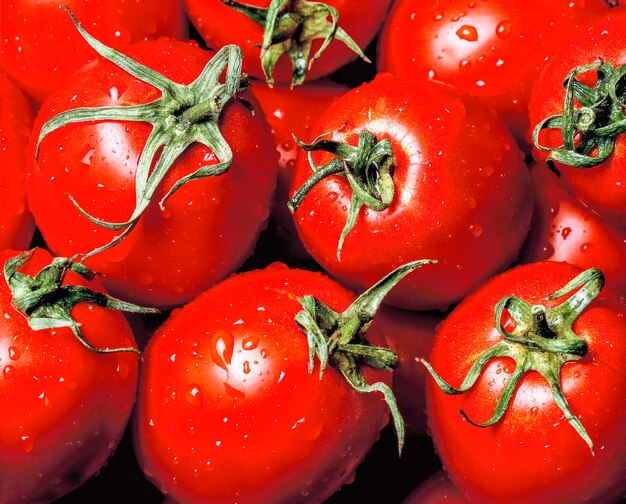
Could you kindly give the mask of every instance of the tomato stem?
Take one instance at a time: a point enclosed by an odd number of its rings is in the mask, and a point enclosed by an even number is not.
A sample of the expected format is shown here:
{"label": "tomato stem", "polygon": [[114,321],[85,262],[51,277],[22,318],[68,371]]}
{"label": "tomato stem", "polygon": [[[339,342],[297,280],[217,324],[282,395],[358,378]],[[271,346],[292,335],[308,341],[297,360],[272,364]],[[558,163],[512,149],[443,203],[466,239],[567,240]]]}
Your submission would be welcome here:
{"label": "tomato stem", "polygon": [[[325,138],[338,130],[334,130],[320,135],[310,144],[306,144],[294,136],[295,141],[308,153],[308,160],[314,172],[293,195],[287,204],[290,211],[294,213],[312,188],[323,179],[331,175],[340,175],[346,178],[352,190],[352,196],[347,219],[339,239],[337,249],[337,259],[341,261],[341,253],[345,239],[355,225],[360,210],[363,205],[375,211],[382,211],[389,207],[394,198],[395,190],[393,178],[394,162],[393,151],[389,140],[378,141],[374,135],[366,130],[359,132],[357,147]],[[316,151],[325,151],[337,156],[323,167],[317,167],[311,154]]]}
{"label": "tomato stem", "polygon": [[392,415],[397,436],[399,454],[404,444],[404,422],[397,406],[394,394],[388,386],[381,382],[370,384],[365,380],[362,370],[363,364],[378,369],[391,371],[398,366],[398,356],[390,349],[372,346],[365,340],[364,336],[383,300],[390,290],[409,273],[427,264],[435,264],[435,260],[421,260],[405,264],[394,270],[357,298],[343,313],[339,314],[312,296],[303,296],[301,303],[304,309],[295,316],[296,323],[307,336],[309,348],[309,373],[313,372],[315,356],[320,361],[319,374],[321,380],[328,363],[339,370],[354,389],[363,393],[376,392],[382,393]]}
{"label": "tomato stem", "polygon": [[[532,141],[538,149],[549,153],[546,162],[550,168],[558,174],[557,163],[579,168],[588,168],[600,165],[613,151],[617,135],[626,132],[626,87],[623,80],[626,75],[626,65],[622,64],[615,67],[610,63],[598,60],[592,63],[576,67],[569,72],[564,81],[566,93],[562,113],[548,117],[539,122],[533,130]],[[560,129],[563,144],[557,147],[545,146],[539,142],[540,132],[545,129]],[[576,78],[589,72],[594,72],[597,77],[595,87],[589,87]],[[577,101],[581,106],[576,109]]]}
{"label": "tomato stem", "polygon": [[[464,411],[460,411],[463,418],[473,425],[480,427],[488,427],[498,422],[505,414],[518,384],[527,372],[535,371],[541,374],[549,384],[554,400],[568,421],[594,454],[593,443],[581,422],[572,412],[562,390],[560,382],[560,371],[565,362],[582,359],[588,352],[588,344],[573,331],[572,326],[580,314],[598,295],[604,284],[604,276],[598,269],[592,268],[580,274],[561,289],[550,296],[550,300],[570,295],[565,301],[556,307],[547,309],[541,305],[530,306],[519,298],[512,296],[505,297],[495,306],[495,325],[503,339],[481,354],[471,367],[460,386],[456,388],[445,382],[425,359],[418,359],[427,369],[441,390],[447,394],[462,394],[471,388],[478,380],[484,367],[492,358],[507,357],[514,359],[516,366],[515,371],[510,377],[497,401],[492,417],[483,422],[476,422],[468,417]],[[510,314],[516,325],[512,333],[503,328],[502,317],[505,311]]]}
{"label": "tomato stem", "polygon": [[94,277],[94,273],[82,264],[76,262],[78,255],[71,258],[55,257],[51,264],[45,267],[34,277],[18,272],[19,268],[30,260],[36,249],[20,253],[4,263],[4,277],[11,291],[13,305],[27,317],[29,326],[34,330],[51,329],[63,327],[69,327],[80,342],[90,350],[98,353],[129,352],[140,353],[135,347],[119,348],[95,348],[83,336],[80,330],[80,324],[72,318],[71,311],[76,304],[83,302],[89,302],[108,309],[137,313],[160,313],[156,309],[137,306],[83,286],[63,285],[64,279],[69,270],[89,280]]}
{"label": "tomato stem", "polygon": [[[267,9],[249,5],[233,0],[221,0],[224,4],[250,18],[264,29],[264,35],[261,51],[262,67],[270,88],[274,84],[273,73],[277,61],[285,54],[290,58],[292,65],[292,87],[300,84],[305,80],[307,71],[316,59],[322,55],[334,39],[338,39],[365,61],[370,62],[356,42],[339,26],[339,14],[335,8],[322,2],[312,2],[304,0],[272,0]],[[317,39],[323,39],[321,47],[311,56],[312,42]]]}
{"label": "tomato stem", "polygon": [[[219,162],[199,169],[175,182],[159,203],[162,209],[167,199],[188,182],[211,176],[217,176],[227,171],[232,162],[232,151],[219,130],[218,123],[220,113],[230,100],[237,97],[237,93],[249,86],[249,80],[241,71],[242,57],[240,48],[232,45],[225,46],[210,60],[197,78],[189,85],[178,84],[127,56],[103,44],[86,32],[66,6],[64,8],[85,40],[103,57],[140,80],[153,86],[161,91],[161,97],[149,103],[131,106],[112,106],[79,108],[60,113],[49,120],[41,127],[34,160],[39,159],[39,150],[41,143],[49,133],[69,124],[102,120],[146,122],[152,124],[153,128],[141,154],[135,175],[135,207],[127,222],[108,222],[92,216],[69,194],[70,199],[80,213],[96,225],[121,232],[108,243],[83,255],[82,261],[119,243],[134,227],[152,200],[157,189],[174,163],[187,147],[195,142],[205,145],[215,153]],[[225,71],[224,80],[220,81]]]}

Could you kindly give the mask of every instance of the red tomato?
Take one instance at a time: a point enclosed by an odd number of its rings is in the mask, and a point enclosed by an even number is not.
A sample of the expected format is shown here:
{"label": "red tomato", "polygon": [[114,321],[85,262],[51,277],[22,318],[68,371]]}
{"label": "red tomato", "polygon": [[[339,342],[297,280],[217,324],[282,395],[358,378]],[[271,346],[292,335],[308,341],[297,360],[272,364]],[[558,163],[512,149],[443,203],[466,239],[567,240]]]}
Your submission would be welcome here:
{"label": "red tomato", "polygon": [[[381,189],[380,181],[392,179],[395,188],[389,206],[381,211],[361,206],[352,230],[347,233],[338,259],[338,246],[352,207],[353,190],[345,176],[343,164],[338,164],[339,174],[325,177],[306,194],[293,214],[299,235],[310,254],[323,268],[355,290],[363,290],[387,272],[409,260],[426,258],[439,260],[437,265],[415,271],[395,288],[386,299],[391,305],[413,309],[443,308],[460,299],[516,258],[528,228],[531,209],[530,185],[526,168],[516,144],[498,117],[474,98],[442,83],[423,80],[412,82],[396,80],[386,74],[347,93],[335,101],[312,130],[311,136],[336,130],[318,143],[321,147],[328,140],[356,146],[360,135],[372,134],[380,144],[370,152],[376,157],[388,141],[393,154],[370,162],[361,173],[377,180],[371,185]],[[298,158],[292,192],[300,188],[312,173],[307,155]],[[313,160],[319,167],[334,159],[326,153],[313,151]],[[384,178],[380,175],[391,159],[394,166]],[[362,188],[370,182],[360,181]]]}
{"label": "red tomato", "polygon": [[430,477],[419,486],[402,504],[440,504],[444,503],[451,504],[467,504],[467,501],[451,482],[444,471],[439,471]]}
{"label": "red tomato", "polygon": [[[157,332],[145,351],[134,427],[137,452],[145,474],[176,501],[188,503],[214,502],[265,503],[302,501],[320,502],[337,490],[353,473],[387,422],[387,408],[378,393],[357,393],[346,381],[337,367],[329,366],[320,378],[318,364],[309,372],[309,348],[305,334],[294,321],[302,307],[302,297],[310,294],[334,310],[344,311],[354,299],[354,295],[324,275],[274,264],[270,267],[229,277],[181,309],[174,311],[171,317]],[[366,381],[389,383],[389,377],[377,370],[363,368]],[[373,345],[383,341],[374,324],[365,336]]]}
{"label": "red tomato", "polygon": [[[622,364],[626,355],[626,302],[611,289],[604,289],[594,298],[601,283],[598,277],[571,293],[559,292],[560,297],[547,299],[579,275],[580,269],[564,263],[542,262],[515,268],[493,279],[465,299],[443,322],[436,336],[430,362],[436,372],[451,386],[468,390],[459,395],[447,395],[429,379],[427,383],[427,402],[429,422],[435,447],[450,478],[470,502],[551,503],[614,502],[626,494],[626,378]],[[481,428],[464,419],[460,411],[472,422],[487,422],[497,409],[496,402],[508,392],[513,393],[502,417],[491,426]],[[475,368],[477,381],[463,380],[482,353],[493,348],[495,353],[490,359],[484,357],[484,367]],[[503,331],[510,333],[526,343],[516,343],[511,339],[504,340],[494,321],[494,310],[497,317],[502,312]],[[566,409],[557,406],[558,391],[562,391],[562,398],[573,417],[566,417]],[[575,423],[581,423],[583,434],[576,430]],[[531,365],[528,372],[523,373],[527,363]]]}
{"label": "red tomato", "polygon": [[[103,274],[103,281],[109,290],[145,305],[172,306],[187,301],[240,266],[251,251],[268,215],[275,182],[276,156],[269,128],[262,114],[253,115],[240,101],[227,102],[219,120],[221,133],[234,152],[232,164],[226,173],[188,182],[170,197],[161,209],[158,203],[179,179],[207,165],[216,165],[221,155],[198,143],[192,144],[174,161],[137,224],[121,243],[86,260],[90,268]],[[69,124],[49,133],[41,142],[38,162],[33,159],[42,123],[61,112],[78,107],[127,106],[153,101],[162,94],[156,88],[135,78],[110,62],[100,60],[84,67],[41,108],[31,138],[27,190],[32,212],[47,244],[57,255],[66,256],[88,252],[109,242],[121,232],[95,225],[78,211],[68,194],[90,215],[111,222],[126,222],[135,209],[139,159],[152,128],[146,122],[104,121]],[[128,48],[130,56],[176,82],[187,84],[195,79],[210,59],[210,54],[194,44],[161,39],[137,44]],[[242,93],[243,98],[254,101],[252,94]]]}
{"label": "red tomato", "polygon": [[3,3],[0,18],[3,33],[0,42],[0,60],[4,71],[37,103],[42,103],[49,93],[66,79],[69,74],[91,59],[95,58],[95,54],[74,28],[70,19],[59,7],[64,5],[71,9],[90,31],[105,43],[120,48],[128,44],[161,36],[185,38],[187,34],[184,13],[178,0],[100,0],[96,2],[88,2],[84,0],[70,0],[42,2],[38,0],[12,0]]}
{"label": "red tomato", "polygon": [[[78,486],[101,468],[121,437],[129,418],[135,398],[139,357],[131,352],[97,353],[86,348],[67,327],[34,331],[30,328],[26,317],[14,307],[6,276],[0,271],[0,388],[0,409],[2,416],[0,428],[0,500],[4,503],[31,502],[50,502]],[[135,343],[129,327],[121,313],[111,311],[91,303],[78,303],[70,313],[81,326],[80,331],[88,342],[98,348],[134,347]],[[50,263],[51,255],[40,248],[19,271],[33,276]],[[97,291],[101,290],[97,281],[87,282],[70,270],[63,285],[81,285]],[[0,263],[3,264],[17,253],[8,250],[0,253]]]}
{"label": "red tomato", "polygon": [[422,435],[427,433],[426,420],[425,387],[427,372],[423,365],[416,360],[417,357],[428,357],[431,351],[437,325],[442,321],[443,316],[432,313],[419,313],[385,307],[377,313],[376,321],[388,345],[399,356],[399,364],[393,375],[392,388],[397,399],[399,409],[406,423],[407,433],[414,435]]}
{"label": "red tomato", "polygon": [[23,249],[28,247],[33,236],[34,228],[32,217],[27,208],[26,194],[24,186],[25,172],[25,151],[33,121],[34,115],[32,109],[21,91],[4,73],[0,73],[0,164],[2,176],[0,180],[0,251],[8,248]]}
{"label": "red tomato", "polygon": [[380,68],[403,78],[429,78],[444,81],[480,98],[484,103],[494,108],[503,118],[522,146],[528,126],[527,106],[534,79],[563,37],[572,31],[575,24],[588,16],[607,12],[608,6],[601,0],[488,0],[451,0],[444,2],[424,2],[420,0],[397,0],[380,36],[379,53]]}
{"label": "red tomato", "polygon": [[533,217],[529,234],[522,251],[520,261],[524,263],[549,260],[554,261],[564,261],[584,269],[596,267],[602,270],[607,280],[607,285],[626,294],[626,232],[607,224],[558,185],[554,176],[544,165],[532,164],[530,170],[535,196]]}
{"label": "red tomato", "polygon": [[[626,12],[619,8],[607,16],[582,27],[561,46],[539,76],[534,86],[529,106],[530,123],[533,128],[546,118],[564,113],[565,92],[564,81],[570,71],[577,67],[600,61],[616,66],[626,63],[626,47],[621,41],[626,40]],[[623,135],[617,135],[611,155],[599,165],[586,168],[576,168],[555,160],[555,166],[560,173],[562,184],[577,198],[606,220],[621,227],[626,227],[626,142]],[[561,128],[543,130],[538,137],[539,144],[548,148],[557,148],[565,144]],[[605,95],[602,100],[595,96],[590,109],[596,109],[596,122],[585,136],[593,139],[595,127],[605,126],[606,112],[602,110],[609,101]],[[575,78],[592,89],[597,81],[597,72],[589,71]],[[548,153],[534,149],[533,154],[537,160],[545,161]],[[581,101],[574,99],[574,108],[581,108]],[[580,137],[574,131],[574,138]]]}
{"label": "red tomato", "polygon": [[279,224],[293,236],[297,235],[293,224],[293,220],[287,206],[297,155],[299,148],[293,139],[293,135],[301,139],[306,139],[310,128],[319,118],[332,102],[336,98],[347,91],[348,87],[326,80],[320,80],[306,83],[293,89],[286,85],[277,84],[272,89],[263,82],[255,82],[252,88],[253,93],[260,103],[271,129],[280,156],[276,192],[274,202],[274,212]]}
{"label": "red tomato", "polygon": [[[261,46],[264,40],[264,28],[244,14],[227,5],[221,0],[184,0],[185,7],[193,23],[210,48],[217,49],[227,44],[235,44],[241,47],[244,53],[244,70],[256,78],[265,78],[261,63]],[[388,11],[391,0],[369,0],[357,3],[349,0],[326,0],[322,3],[301,1],[282,2],[290,8],[305,7],[317,3],[316,8],[325,3],[338,11],[339,26],[363,50],[376,35]],[[336,37],[321,57],[306,71],[308,57],[298,64],[302,67],[300,72],[305,72],[308,81],[330,74],[358,56]],[[272,74],[275,82],[292,83],[293,70],[290,58],[286,53],[279,59]],[[316,26],[306,30],[301,42],[294,42],[291,48],[296,50],[293,58],[302,58],[302,53],[310,42],[306,36],[320,27]],[[272,3],[268,0],[247,0],[239,3],[251,6],[266,8]],[[314,39],[310,53],[311,57],[320,49],[322,39]],[[326,10],[322,9],[322,19],[326,21],[329,16]],[[285,21],[286,25],[299,15],[288,14],[291,18]],[[280,36],[281,41],[288,37],[292,33]],[[294,31],[301,34],[301,24]],[[237,2],[227,2],[233,4]]]}

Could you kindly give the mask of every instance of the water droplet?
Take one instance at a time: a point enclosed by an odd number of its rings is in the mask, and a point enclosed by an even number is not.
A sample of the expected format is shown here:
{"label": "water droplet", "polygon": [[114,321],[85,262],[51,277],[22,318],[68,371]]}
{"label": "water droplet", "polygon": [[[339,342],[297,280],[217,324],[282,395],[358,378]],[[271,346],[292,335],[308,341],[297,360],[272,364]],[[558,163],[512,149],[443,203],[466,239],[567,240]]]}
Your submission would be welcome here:
{"label": "water droplet", "polygon": [[329,202],[333,202],[337,200],[339,196],[339,194],[333,191],[330,191],[327,196],[327,200],[328,198]]}
{"label": "water droplet", "polygon": [[496,28],[496,35],[500,38],[504,39],[509,37],[511,34],[512,23],[507,20],[506,20],[499,22]]}
{"label": "water droplet", "polygon": [[16,347],[12,346],[8,348],[8,354],[10,359],[16,361],[14,360],[18,360],[21,354],[21,351]]}
{"label": "water droplet", "polygon": [[229,331],[221,330],[213,334],[211,342],[211,357],[214,363],[226,370],[231,363],[234,346],[234,340],[232,335]]}
{"label": "water droplet", "polygon": [[243,370],[244,374],[249,374],[250,372],[250,365],[249,361],[244,361],[243,366]]}
{"label": "water droplet", "polygon": [[539,409],[537,406],[533,406],[530,410],[530,413],[534,415],[538,413]]}
{"label": "water droplet", "polygon": [[583,253],[588,253],[592,247],[592,243],[591,243],[588,242],[581,245],[580,250]]}
{"label": "water droplet", "polygon": [[471,63],[469,60],[465,59],[464,59],[460,61],[459,66],[460,70],[469,70],[471,67]]}
{"label": "water droplet", "polygon": [[9,379],[13,376],[14,372],[14,370],[12,366],[8,366],[8,365],[3,368],[3,377],[7,379]]}
{"label": "water droplet", "polygon": [[270,354],[270,352],[268,350],[264,349],[262,349],[260,353],[262,358],[267,358]]}
{"label": "water droplet", "polygon": [[91,162],[91,160],[95,152],[95,148],[90,148],[86,153],[81,160],[82,163],[88,166],[90,166]]}
{"label": "water droplet", "polygon": [[470,225],[470,227],[469,229],[472,235],[477,238],[478,237],[482,234],[482,227],[479,225]]}
{"label": "water droplet", "polygon": [[562,236],[564,240],[566,240],[570,234],[572,230],[570,227],[564,227],[561,232],[561,236]]}
{"label": "water droplet", "polygon": [[27,453],[31,453],[34,448],[34,440],[28,435],[24,435],[22,436],[21,437],[21,443],[22,449]]}
{"label": "water droplet", "polygon": [[197,384],[192,384],[187,391],[185,397],[187,401],[191,404],[195,406],[199,406],[202,402],[202,394],[201,390]]}
{"label": "water droplet", "polygon": [[256,336],[251,336],[244,339],[243,338],[242,344],[242,348],[245,350],[251,350],[255,349],[258,345],[260,339]]}
{"label": "water droplet", "polygon": [[475,27],[470,25],[462,25],[456,32],[456,34],[460,39],[468,41],[478,41],[478,35],[477,31]]}

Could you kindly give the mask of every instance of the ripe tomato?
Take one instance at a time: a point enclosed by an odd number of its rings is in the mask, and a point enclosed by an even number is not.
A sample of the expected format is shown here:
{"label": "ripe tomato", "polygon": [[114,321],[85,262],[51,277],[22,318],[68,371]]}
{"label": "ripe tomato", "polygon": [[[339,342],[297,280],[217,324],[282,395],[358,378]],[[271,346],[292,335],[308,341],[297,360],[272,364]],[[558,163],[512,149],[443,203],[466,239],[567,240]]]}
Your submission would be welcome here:
{"label": "ripe tomato", "polygon": [[66,14],[60,9],[60,5],[65,5],[102,41],[119,49],[128,44],[161,36],[185,38],[187,33],[184,13],[178,0],[100,0],[96,2],[81,0],[70,0],[42,2],[38,0],[13,0],[3,3],[0,15],[2,34],[0,41],[0,59],[4,71],[37,103],[41,104],[50,92],[59,85],[75,70],[95,56],[88,44],[80,37]]}
{"label": "ripe tomato", "polygon": [[0,73],[0,163],[2,174],[0,181],[0,251],[8,248],[21,249],[27,248],[33,236],[34,228],[32,217],[27,208],[26,194],[24,186],[25,172],[25,151],[32,125],[34,116],[32,109],[21,91],[4,73]]}
{"label": "ripe tomato", "polygon": [[[515,268],[493,279],[465,299],[440,326],[430,358],[431,365],[445,382],[466,392],[459,395],[447,395],[430,379],[427,383],[427,402],[429,423],[436,449],[451,480],[470,502],[531,502],[536,503],[613,502],[626,494],[626,447],[623,441],[626,434],[626,375],[621,364],[626,356],[626,306],[624,298],[609,289],[599,291],[603,281],[596,270],[587,270],[583,279],[580,269],[565,263],[541,262]],[[504,414],[493,425],[481,428],[472,422],[492,423],[494,411]],[[586,282],[570,292],[575,277]],[[502,327],[495,327],[499,318]]]}
{"label": "ripe tomato", "polygon": [[[277,31],[272,39],[273,47],[265,52],[260,48],[264,41],[264,27],[235,8],[243,6],[266,9],[272,4],[282,3],[273,0],[247,0],[243,2],[216,0],[184,0],[185,7],[193,23],[210,48],[217,49],[227,44],[236,44],[242,48],[244,55],[244,70],[254,77],[272,79],[278,82],[300,84],[305,77],[310,80],[326,76],[357,57],[358,53],[346,45],[342,36],[338,34],[321,57],[313,62],[310,58],[319,50],[323,39],[330,29],[330,15],[324,4],[337,10],[339,27],[362,49],[375,37],[388,11],[391,0],[369,0],[357,3],[347,0],[326,0],[322,3],[297,0],[282,2],[285,12],[277,17]],[[282,55],[274,68],[264,73],[260,57],[263,52],[272,57]],[[303,12],[313,9],[313,17]],[[291,57],[297,65],[292,68]]]}
{"label": "ripe tomato", "polygon": [[467,501],[452,483],[444,471],[438,471],[421,484],[402,504],[441,504],[445,502],[447,504],[467,504]]}
{"label": "ripe tomato", "polygon": [[414,436],[427,434],[426,420],[425,385],[427,373],[423,365],[417,361],[415,357],[427,357],[430,353],[432,347],[437,325],[442,321],[443,316],[433,313],[419,313],[387,307],[383,307],[377,314],[376,321],[387,344],[399,357],[399,364],[393,375],[392,388],[397,399],[399,409],[406,423],[406,432]]}
{"label": "ripe tomato", "polygon": [[[516,258],[528,228],[532,203],[528,174],[517,146],[499,118],[474,98],[445,84],[424,80],[412,82],[396,80],[386,73],[337,99],[314,127],[311,135],[332,132],[306,148],[338,150],[335,159],[324,152],[311,152],[313,162],[319,167],[330,162],[327,168],[336,172],[313,185],[308,194],[299,190],[313,171],[305,154],[298,158],[292,191],[292,203],[297,230],[308,252],[323,268],[355,290],[363,290],[387,272],[409,260],[427,257],[438,260],[438,265],[413,272],[385,299],[394,306],[413,309],[444,308],[460,299]],[[377,204],[359,209],[353,189],[359,184]],[[357,177],[367,178],[350,184],[345,176],[345,166],[338,158],[348,158]],[[362,141],[375,142],[359,154],[354,147]],[[384,210],[382,191],[389,204]],[[353,229],[347,231],[351,217],[354,221]],[[339,256],[342,235],[345,239]]]}
{"label": "ripe tomato", "polygon": [[[212,149],[196,141],[176,157],[132,231],[119,244],[87,259],[85,265],[103,274],[103,281],[109,290],[144,305],[169,306],[184,303],[237,268],[249,254],[268,215],[275,182],[276,156],[270,131],[262,114],[253,115],[241,102],[230,100],[219,116],[219,133],[209,129],[218,125],[209,121],[204,129],[197,129],[199,135],[224,136]],[[38,115],[29,146],[30,157],[27,190],[32,212],[47,244],[57,255],[66,256],[90,251],[111,242],[121,231],[103,228],[81,214],[68,194],[91,216],[110,222],[127,222],[137,207],[135,191],[139,191],[142,169],[145,176],[158,173],[154,165],[140,163],[142,150],[156,155],[159,144],[150,125],[143,122],[105,120],[68,124],[51,132],[41,140],[37,162],[34,158],[42,124],[62,112],[79,107],[118,106],[122,109],[156,100],[162,93],[154,87],[139,80],[108,61],[100,60],[81,68],[69,83],[49,98]],[[188,84],[198,77],[211,55],[190,43],[161,39],[137,44],[127,49],[131,57],[178,83]],[[204,167],[220,167],[232,147],[232,164],[225,173],[192,181],[179,188],[160,208],[159,203],[178,181]],[[179,111],[158,113],[159,135],[170,121],[184,120],[184,112]],[[169,148],[177,149],[182,137],[175,133]],[[199,100],[212,100],[208,90],[201,90]],[[185,133],[205,125],[201,124],[182,128]],[[253,102],[254,96],[245,92],[240,96]],[[211,90],[222,93],[222,85]]]}
{"label": "ripe tomato", "polygon": [[278,84],[271,88],[263,82],[254,82],[252,92],[258,100],[270,125],[277,149],[280,155],[276,191],[274,202],[273,212],[280,226],[289,231],[292,236],[297,237],[291,215],[287,207],[296,159],[299,148],[292,137],[307,138],[310,127],[315,123],[336,97],[345,93],[349,88],[328,80],[321,80],[307,83],[292,89],[282,84]]}
{"label": "ripe tomato", "polygon": [[[546,118],[563,114],[566,94],[564,81],[572,70],[583,65],[604,62],[613,66],[626,64],[626,49],[621,41],[626,40],[626,12],[619,8],[607,16],[581,27],[553,56],[535,82],[529,105],[530,126],[535,127]],[[562,184],[577,198],[606,220],[618,226],[626,228],[626,142],[623,134],[615,136],[615,145],[602,153],[607,158],[596,166],[582,167],[569,166],[560,158],[565,137],[560,127],[541,130],[538,134],[537,143],[544,149],[558,149],[559,153],[551,152],[549,156],[561,176]],[[607,88],[600,96],[592,89],[598,82],[597,68],[577,75],[575,81],[579,82],[577,92],[572,102],[573,108],[580,108],[584,103],[587,112],[593,111],[594,121],[584,126],[578,122],[575,114],[573,128],[569,129],[576,148],[570,151],[570,156],[575,152],[577,163],[603,158],[597,148],[585,156],[581,149],[587,142],[596,143],[595,129],[606,126],[611,120],[610,115],[611,100]],[[532,155],[538,160],[545,161],[549,152],[535,148]],[[614,85],[621,88],[623,84],[623,78]],[[605,142],[610,141],[611,137],[603,137]],[[622,91],[618,91],[619,95],[623,101]],[[621,102],[613,106],[621,107]],[[583,134],[581,127],[587,130]]]}
{"label": "ripe tomato", "polygon": [[379,45],[380,68],[402,78],[430,78],[447,82],[475,96],[500,114],[522,146],[528,126],[527,107],[533,81],[564,35],[572,32],[575,24],[588,16],[607,12],[608,6],[601,0],[522,0],[451,0],[444,2],[425,2],[418,0],[397,0],[381,34]]}
{"label": "ripe tomato", "polygon": [[530,170],[534,193],[534,208],[530,231],[519,260],[524,263],[540,261],[563,261],[584,269],[595,267],[601,269],[606,278],[608,286],[626,294],[626,232],[607,224],[558,185],[554,176],[544,165],[532,163]]}
{"label": "ripe tomato", "polygon": [[[267,268],[232,276],[212,288],[181,309],[175,311],[149,343],[144,355],[134,427],[137,452],[145,474],[176,501],[189,503],[212,502],[266,503],[299,501],[320,502],[337,490],[353,473],[387,422],[387,409],[379,394],[356,393],[339,370],[347,362],[330,355],[330,365],[320,377],[319,360],[312,369],[306,333],[299,326],[305,296],[313,296],[333,310],[346,310],[355,297],[352,293],[322,274],[274,264]],[[366,382],[389,383],[389,377],[379,370],[362,368]],[[372,312],[359,309],[350,320],[364,330],[367,320],[357,318]],[[367,333],[367,339],[374,345],[383,340],[373,324]],[[328,322],[325,331],[345,330],[348,326]],[[328,311],[316,303],[318,315]]]}
{"label": "ripe tomato", "polygon": [[[50,502],[78,486],[101,468],[121,437],[129,418],[135,398],[139,358],[134,352],[97,353],[84,346],[69,327],[38,330],[31,329],[25,316],[14,305],[6,274],[0,271],[0,410],[3,416],[0,425],[0,501],[4,503],[31,502]],[[123,315],[91,303],[79,303],[70,311],[86,341],[98,348],[135,347],[133,336]],[[17,271],[33,276],[50,263],[51,255],[39,248],[27,263]],[[70,270],[65,277],[64,286],[85,286],[96,291],[102,290],[97,281],[88,282]],[[16,252],[6,250],[0,254],[0,262],[3,266]]]}

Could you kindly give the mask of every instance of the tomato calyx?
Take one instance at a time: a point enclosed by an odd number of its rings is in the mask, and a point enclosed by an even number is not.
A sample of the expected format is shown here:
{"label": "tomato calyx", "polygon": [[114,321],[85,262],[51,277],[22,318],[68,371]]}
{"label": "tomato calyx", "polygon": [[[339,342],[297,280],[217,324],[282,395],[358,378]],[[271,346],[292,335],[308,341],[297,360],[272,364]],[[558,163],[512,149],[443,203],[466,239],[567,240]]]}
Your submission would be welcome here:
{"label": "tomato calyx", "polygon": [[140,353],[135,347],[117,348],[96,348],[85,339],[80,330],[80,324],[72,318],[71,309],[80,302],[88,302],[109,309],[137,313],[159,313],[156,309],[137,306],[83,286],[63,285],[64,279],[69,270],[88,280],[94,279],[95,273],[82,264],[76,262],[77,256],[71,258],[55,257],[50,264],[41,269],[35,277],[19,272],[19,268],[30,260],[36,249],[32,249],[21,253],[6,261],[4,265],[4,276],[11,292],[13,305],[27,317],[29,327],[34,330],[52,329],[64,327],[69,327],[80,342],[90,350],[99,353],[128,352]]}
{"label": "tomato calyx", "polygon": [[[272,0],[268,8],[261,8],[245,4],[235,0],[220,0],[227,6],[245,15],[261,26],[265,30],[261,51],[262,66],[268,85],[273,86],[273,70],[279,58],[285,54],[290,58],[293,70],[291,86],[300,85],[305,80],[307,71],[312,65],[325,51],[334,39],[338,39],[369,64],[370,61],[357,44],[339,25],[339,14],[335,8],[322,2],[312,2],[304,0]],[[314,55],[310,56],[312,44],[315,39],[323,39],[322,45]]]}
{"label": "tomato calyx", "polygon": [[[455,395],[464,393],[476,383],[484,367],[491,359],[499,357],[509,357],[515,361],[516,367],[497,401],[492,417],[484,422],[474,422],[461,409],[460,413],[467,422],[479,427],[487,427],[493,425],[501,419],[506,412],[518,384],[525,374],[530,371],[535,371],[541,374],[548,383],[555,401],[567,420],[589,447],[590,451],[594,454],[593,443],[581,422],[572,412],[561,388],[560,379],[561,368],[565,362],[582,359],[588,352],[587,343],[573,331],[572,326],[577,318],[599,293],[604,284],[604,276],[598,269],[592,268],[581,273],[561,289],[548,297],[549,301],[575,292],[559,306],[547,309],[541,305],[531,306],[514,296],[505,297],[495,306],[495,324],[503,339],[481,354],[469,370],[459,388],[452,387],[442,379],[425,359],[418,359],[428,370],[441,390],[447,394]],[[510,315],[516,326],[512,332],[507,331],[502,325],[502,318],[505,311]]]}
{"label": "tomato calyx", "polygon": [[[162,210],[167,199],[187,182],[211,176],[217,176],[227,171],[231,164],[233,156],[232,151],[219,130],[218,122],[221,111],[232,98],[239,99],[236,94],[250,85],[247,75],[241,73],[242,57],[240,48],[233,45],[225,46],[209,61],[199,76],[189,86],[176,83],[125,55],[101,43],[84,30],[68,8],[64,7],[82,36],[96,52],[138,79],[153,86],[161,91],[161,97],[149,103],[131,106],[113,106],[77,108],[58,114],[43,125],[39,135],[35,157],[37,162],[42,140],[51,132],[68,124],[104,120],[146,122],[152,124],[153,128],[140,157],[135,177],[135,189],[136,201],[134,211],[126,222],[110,222],[102,220],[88,214],[72,196],[67,195],[81,214],[98,226],[122,232],[108,243],[85,254],[82,261],[119,243],[134,227],[145,210],[151,202],[155,192],[168,171],[176,160],[191,143],[197,142],[210,148],[217,156],[219,163],[201,168],[175,182],[158,204]],[[220,82],[221,75],[225,70],[225,82]],[[152,166],[159,152],[154,168]]]}
{"label": "tomato calyx", "polygon": [[[289,210],[294,213],[310,190],[319,182],[330,175],[341,175],[347,179],[352,190],[352,195],[347,220],[339,239],[337,250],[337,258],[340,262],[343,244],[348,233],[353,229],[360,210],[363,205],[375,211],[384,211],[394,199],[395,189],[393,175],[395,166],[392,146],[388,139],[378,141],[374,135],[366,130],[359,132],[357,147],[341,142],[331,140],[326,137],[335,131],[328,132],[318,136],[311,144],[306,144],[294,136],[294,140],[308,153],[309,162],[314,172],[294,194],[288,202]],[[337,156],[324,166],[317,166],[311,156],[314,151],[325,151]]]}
{"label": "tomato calyx", "polygon": [[313,372],[316,356],[320,362],[319,373],[321,379],[328,364],[339,370],[350,385],[356,390],[363,393],[377,392],[382,393],[391,413],[398,440],[398,449],[400,454],[404,444],[404,423],[391,388],[382,382],[368,383],[363,375],[362,366],[366,365],[376,369],[392,371],[398,364],[398,357],[391,349],[372,346],[363,338],[384,298],[393,287],[412,271],[427,264],[435,264],[436,260],[418,260],[401,266],[390,273],[362,294],[342,313],[338,313],[314,297],[307,294],[300,299],[303,309],[295,317],[296,323],[306,335],[309,348],[309,373]]}
{"label": "tomato calyx", "polygon": [[[569,72],[564,81],[566,93],[562,114],[547,117],[537,124],[532,135],[533,144],[540,150],[549,153],[546,162],[550,168],[558,174],[555,162],[578,168],[588,168],[596,166],[605,161],[613,151],[617,135],[626,132],[626,80],[626,65],[622,64],[615,67],[610,63],[599,60],[592,63],[576,67]],[[563,143],[560,147],[550,147],[542,145],[539,141],[539,134],[544,129],[560,129]],[[595,86],[591,87],[577,80],[577,76],[581,75],[595,71],[597,78]],[[578,108],[574,107],[577,100],[582,106]]]}

